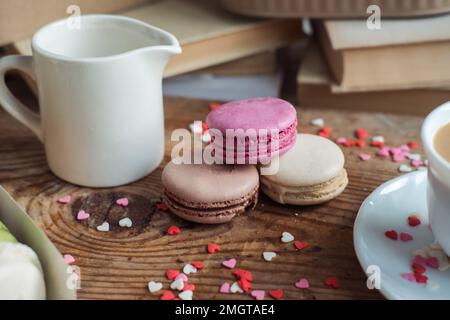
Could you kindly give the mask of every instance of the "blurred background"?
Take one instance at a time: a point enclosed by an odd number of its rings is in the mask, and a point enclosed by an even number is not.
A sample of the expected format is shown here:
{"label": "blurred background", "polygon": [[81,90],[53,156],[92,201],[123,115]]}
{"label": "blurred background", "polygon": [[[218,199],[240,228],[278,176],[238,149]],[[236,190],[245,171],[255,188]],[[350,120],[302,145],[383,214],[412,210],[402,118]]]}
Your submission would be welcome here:
{"label": "blurred background", "polygon": [[[31,55],[30,38],[39,27],[59,18],[94,13],[112,13],[133,17],[171,32],[178,38],[184,53],[172,59],[165,72],[164,95],[206,99],[214,101],[230,100],[261,96],[279,96],[301,107],[361,110],[424,115],[440,104],[450,99],[450,0],[210,0],[0,0],[0,55],[15,54]],[[9,86],[29,105],[36,105],[33,82],[12,71],[7,78]]]}

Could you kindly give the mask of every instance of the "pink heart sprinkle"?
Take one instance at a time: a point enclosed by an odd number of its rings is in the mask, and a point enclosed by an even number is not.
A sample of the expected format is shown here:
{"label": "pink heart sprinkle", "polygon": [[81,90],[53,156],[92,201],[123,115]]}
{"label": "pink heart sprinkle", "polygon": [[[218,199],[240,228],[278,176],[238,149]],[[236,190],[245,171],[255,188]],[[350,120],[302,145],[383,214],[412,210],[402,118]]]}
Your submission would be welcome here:
{"label": "pink heart sprinkle", "polygon": [[251,292],[251,296],[252,296],[257,300],[263,300],[265,296],[265,291],[263,290],[254,290],[252,291]]}
{"label": "pink heart sprinkle", "polygon": [[439,260],[435,257],[430,257],[426,259],[426,265],[432,268],[437,269],[438,269],[440,264],[439,265]]}
{"label": "pink heart sprinkle", "polygon": [[415,255],[413,260],[413,264],[418,264],[424,266],[426,265],[427,261],[427,259],[419,255]]}
{"label": "pink heart sprinkle", "polygon": [[295,283],[295,287],[301,289],[305,289],[309,288],[309,281],[307,279],[303,278],[299,280]]}
{"label": "pink heart sprinkle", "polygon": [[85,220],[89,218],[90,216],[91,215],[83,210],[80,210],[77,215],[77,220]]}
{"label": "pink heart sprinkle", "polygon": [[404,150],[401,148],[397,148],[393,147],[395,148],[390,148],[390,150],[389,150],[391,154],[391,155],[395,156],[393,155],[405,155],[405,150]]}
{"label": "pink heart sprinkle", "polygon": [[184,283],[185,282],[188,282],[188,277],[185,275],[187,274],[181,273],[175,277],[174,281],[179,280],[177,279],[182,279]]}
{"label": "pink heart sprinkle", "polygon": [[359,159],[363,161],[367,161],[371,159],[371,155],[367,154],[360,154],[359,157]]}
{"label": "pink heart sprinkle", "polygon": [[340,145],[344,144],[345,142],[346,144],[347,139],[343,137],[340,137],[336,139],[336,143]]}
{"label": "pink heart sprinkle", "polygon": [[220,286],[219,291],[221,293],[230,293],[230,284],[226,282],[224,283]]}
{"label": "pink heart sprinkle", "polygon": [[127,207],[129,202],[127,198],[125,197],[123,198],[121,198],[116,200],[116,204],[123,207]]}
{"label": "pink heart sprinkle", "polygon": [[412,160],[411,162],[411,166],[416,167],[422,166],[424,163],[422,160]]}
{"label": "pink heart sprinkle", "polygon": [[226,260],[222,262],[222,265],[227,268],[232,269],[234,268],[237,262],[236,259],[232,258],[233,259]]}
{"label": "pink heart sprinkle", "polygon": [[404,144],[402,145],[398,148],[404,152],[409,152],[410,150],[409,146],[406,144]]}
{"label": "pink heart sprinkle", "polygon": [[377,156],[384,157],[388,157],[390,155],[389,151],[390,153],[390,148],[388,147],[384,147],[382,148],[377,152]]}
{"label": "pink heart sprinkle", "polygon": [[402,162],[406,160],[406,156],[403,154],[394,154],[392,158],[393,161],[397,163]]}
{"label": "pink heart sprinkle", "polygon": [[402,232],[401,234],[400,232],[400,237],[399,235],[401,241],[407,242],[408,241],[412,241],[414,239],[412,235],[411,234]]}
{"label": "pink heart sprinkle", "polygon": [[402,276],[402,278],[406,280],[411,282],[415,282],[416,278],[415,280],[415,277],[413,273],[404,273],[400,276]]}
{"label": "pink heart sprinkle", "polygon": [[65,195],[67,196],[64,196],[58,199],[57,202],[62,204],[66,204],[70,203],[71,199],[71,196],[69,195]]}
{"label": "pink heart sprinkle", "polygon": [[71,255],[69,254],[65,254],[63,257],[65,262],[70,265],[71,264],[75,262],[75,258]]}

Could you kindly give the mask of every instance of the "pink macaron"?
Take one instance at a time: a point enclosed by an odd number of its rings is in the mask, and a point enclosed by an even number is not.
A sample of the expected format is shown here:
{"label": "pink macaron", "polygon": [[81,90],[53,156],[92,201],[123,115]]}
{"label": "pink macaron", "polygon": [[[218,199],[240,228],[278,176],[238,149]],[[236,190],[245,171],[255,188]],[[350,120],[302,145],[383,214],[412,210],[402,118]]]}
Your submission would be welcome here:
{"label": "pink macaron", "polygon": [[224,104],[209,113],[206,121],[212,137],[212,142],[214,150],[219,158],[223,158],[224,162],[228,164],[254,164],[264,162],[274,157],[285,153],[295,145],[297,134],[297,116],[296,109],[287,101],[281,99],[268,97],[266,98],[256,98],[234,101]]}

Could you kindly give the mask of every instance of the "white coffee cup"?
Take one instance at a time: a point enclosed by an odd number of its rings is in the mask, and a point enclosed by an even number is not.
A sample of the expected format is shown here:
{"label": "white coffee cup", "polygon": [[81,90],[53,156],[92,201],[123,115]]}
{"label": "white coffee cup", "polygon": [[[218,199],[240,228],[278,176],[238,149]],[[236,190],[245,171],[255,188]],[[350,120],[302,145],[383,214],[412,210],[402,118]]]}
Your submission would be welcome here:
{"label": "white coffee cup", "polygon": [[[75,184],[93,187],[110,187],[124,184],[140,179],[158,167],[164,155],[164,124],[162,94],[162,76],[164,67],[171,56],[182,52],[177,39],[169,33],[131,18],[111,15],[86,15],[80,17],[79,28],[68,19],[59,20],[44,27],[33,36],[32,43],[33,56],[6,56],[0,60],[0,104],[14,117],[33,131],[44,144],[49,167],[58,177]],[[4,83],[5,72],[16,68],[28,74],[37,84],[40,108],[40,115],[34,113],[23,105],[13,96]]]}
{"label": "white coffee cup", "polygon": [[434,140],[436,132],[443,126],[450,122],[450,101],[432,111],[425,120],[422,127],[422,139],[426,155],[429,161],[428,174],[427,201],[431,228],[434,236],[445,252],[450,256],[450,163],[445,160],[434,148]]}

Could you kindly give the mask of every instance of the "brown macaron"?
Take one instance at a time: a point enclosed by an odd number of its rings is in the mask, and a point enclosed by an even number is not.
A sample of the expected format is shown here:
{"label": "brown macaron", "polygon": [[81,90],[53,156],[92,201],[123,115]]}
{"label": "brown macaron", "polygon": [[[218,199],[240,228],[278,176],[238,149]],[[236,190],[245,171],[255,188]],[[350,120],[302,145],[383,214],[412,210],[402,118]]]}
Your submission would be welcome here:
{"label": "brown macaron", "polygon": [[255,206],[258,200],[259,176],[256,168],[252,165],[182,164],[176,164],[169,162],[164,169],[162,175],[162,183],[164,187],[164,196],[166,204],[174,214],[186,220],[208,224],[215,224],[229,222],[232,218],[245,212],[247,208]]}

